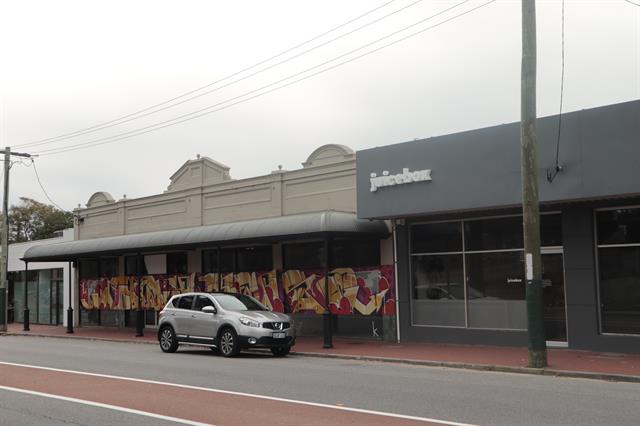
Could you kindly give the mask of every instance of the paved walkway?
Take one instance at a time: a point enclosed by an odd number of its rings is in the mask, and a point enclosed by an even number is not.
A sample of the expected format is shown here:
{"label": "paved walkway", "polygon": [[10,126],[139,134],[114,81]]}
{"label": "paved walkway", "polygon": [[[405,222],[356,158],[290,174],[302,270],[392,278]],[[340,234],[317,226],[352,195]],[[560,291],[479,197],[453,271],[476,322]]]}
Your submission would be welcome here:
{"label": "paved walkway", "polygon": [[[363,339],[334,338],[334,347],[330,349],[322,349],[322,339],[318,337],[299,337],[293,352],[298,355],[359,359],[383,362],[400,362],[420,365],[439,366],[536,374],[540,374],[636,382],[640,383],[640,354],[629,354],[607,353],[561,349],[548,349],[549,368],[544,369],[527,369],[527,349],[520,347],[506,347],[425,343],[405,343],[399,344]],[[64,327],[56,326],[32,325],[30,332],[23,332],[21,324],[9,324],[8,335],[22,335],[89,339],[157,344],[155,330],[146,328],[144,337],[135,337],[135,330],[95,327],[86,327],[76,328],[74,334],[67,334]]]}

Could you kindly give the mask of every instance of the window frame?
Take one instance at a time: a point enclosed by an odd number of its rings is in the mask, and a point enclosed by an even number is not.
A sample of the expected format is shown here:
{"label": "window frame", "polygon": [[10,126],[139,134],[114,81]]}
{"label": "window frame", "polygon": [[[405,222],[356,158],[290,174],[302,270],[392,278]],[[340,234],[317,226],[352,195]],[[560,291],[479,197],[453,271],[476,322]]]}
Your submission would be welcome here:
{"label": "window frame", "polygon": [[[466,254],[496,253],[503,252],[524,252],[524,248],[488,250],[466,250],[465,222],[492,219],[497,219],[518,217],[522,217],[522,213],[510,213],[512,214],[492,215],[452,219],[430,220],[418,220],[408,223],[408,233],[406,241],[407,252],[409,253],[409,261],[408,268],[410,288],[409,295],[409,299],[411,308],[410,325],[413,327],[429,327],[480,330],[511,331],[524,331],[521,329],[495,328],[490,328],[470,327],[469,322],[469,312],[467,282],[467,263]],[[414,301],[413,292],[413,256],[462,255],[464,294],[464,300],[465,324],[461,326],[416,324],[414,321],[413,310]],[[427,224],[452,223],[450,222],[459,222],[461,226],[462,251],[426,253],[413,253],[411,245],[412,239],[412,227],[416,225]],[[547,250],[562,250],[564,253],[564,237],[560,246],[541,246],[541,252]],[[551,211],[540,212],[540,216],[547,215],[558,215],[562,218],[563,212],[560,210],[549,210]]]}
{"label": "window frame", "polygon": [[596,284],[596,297],[597,311],[598,333],[604,336],[614,336],[640,338],[640,334],[618,333],[607,332],[603,331],[602,308],[601,283],[600,268],[600,263],[599,248],[615,248],[636,247],[640,247],[640,242],[636,243],[614,244],[599,244],[598,239],[598,212],[604,211],[619,210],[640,209],[640,204],[633,204],[631,205],[619,205],[611,207],[594,208],[592,214],[593,238],[595,266]]}

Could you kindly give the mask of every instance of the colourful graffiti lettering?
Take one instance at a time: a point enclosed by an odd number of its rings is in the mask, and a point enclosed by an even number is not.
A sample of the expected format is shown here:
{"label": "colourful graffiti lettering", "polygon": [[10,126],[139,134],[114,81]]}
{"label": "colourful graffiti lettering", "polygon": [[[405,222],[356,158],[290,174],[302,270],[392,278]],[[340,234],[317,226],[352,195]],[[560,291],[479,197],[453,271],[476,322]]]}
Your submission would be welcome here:
{"label": "colourful graffiti lettering", "polygon": [[[121,276],[110,278],[80,280],[80,303],[85,310],[97,309],[110,310],[135,310],[139,308],[160,311],[173,295],[195,291],[212,293],[218,291],[251,295],[271,310],[278,312],[322,314],[326,308],[325,283],[323,271],[288,270],[280,273],[273,271],[229,273],[219,275],[215,273],[194,273],[186,275],[149,275],[141,277],[141,286],[135,277]],[[341,268],[330,271],[328,282],[329,296],[329,310],[336,315],[393,315],[395,311],[395,285],[392,267],[385,265],[377,268]]]}

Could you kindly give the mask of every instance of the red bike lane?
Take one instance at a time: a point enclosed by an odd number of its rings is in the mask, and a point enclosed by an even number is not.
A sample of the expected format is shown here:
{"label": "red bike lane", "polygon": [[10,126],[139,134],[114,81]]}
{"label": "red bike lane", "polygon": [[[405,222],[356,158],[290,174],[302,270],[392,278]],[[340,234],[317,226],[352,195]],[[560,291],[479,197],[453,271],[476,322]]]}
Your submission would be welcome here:
{"label": "red bike lane", "polygon": [[0,385],[9,388],[14,388],[108,405],[191,421],[221,426],[230,425],[270,424],[279,425],[369,425],[420,425],[457,424],[451,422],[374,412],[343,407],[274,398],[266,396],[242,394],[227,391],[156,382],[50,369],[0,363]]}

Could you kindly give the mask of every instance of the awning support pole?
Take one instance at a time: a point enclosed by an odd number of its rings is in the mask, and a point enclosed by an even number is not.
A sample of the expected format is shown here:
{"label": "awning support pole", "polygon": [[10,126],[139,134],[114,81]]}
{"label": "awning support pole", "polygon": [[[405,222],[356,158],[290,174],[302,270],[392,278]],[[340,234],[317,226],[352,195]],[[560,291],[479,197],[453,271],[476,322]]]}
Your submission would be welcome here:
{"label": "awning support pole", "polygon": [[29,313],[28,300],[28,262],[25,261],[24,289],[24,300],[23,323],[23,331],[30,331]]}
{"label": "awning support pole", "polygon": [[324,275],[325,309],[323,313],[323,319],[324,341],[323,348],[328,349],[333,348],[332,339],[332,315],[329,308],[330,303],[329,286],[329,237],[325,237],[324,246]]}
{"label": "awning support pole", "polygon": [[217,291],[222,291],[222,286],[221,265],[221,248],[222,247],[218,246],[216,256],[217,254],[217,268],[216,266],[217,272]]}
{"label": "awning support pole", "polygon": [[144,312],[142,308],[142,291],[141,268],[141,255],[139,252],[136,257],[136,269],[137,291],[138,304],[136,314],[136,337],[144,337]]}
{"label": "awning support pole", "polygon": [[72,261],[69,261],[68,267],[69,269],[68,275],[69,281],[68,307],[67,314],[67,330],[66,332],[70,334],[75,332],[74,331],[73,317],[74,318],[72,303],[73,299],[72,298],[72,289],[73,285],[72,274]]}

